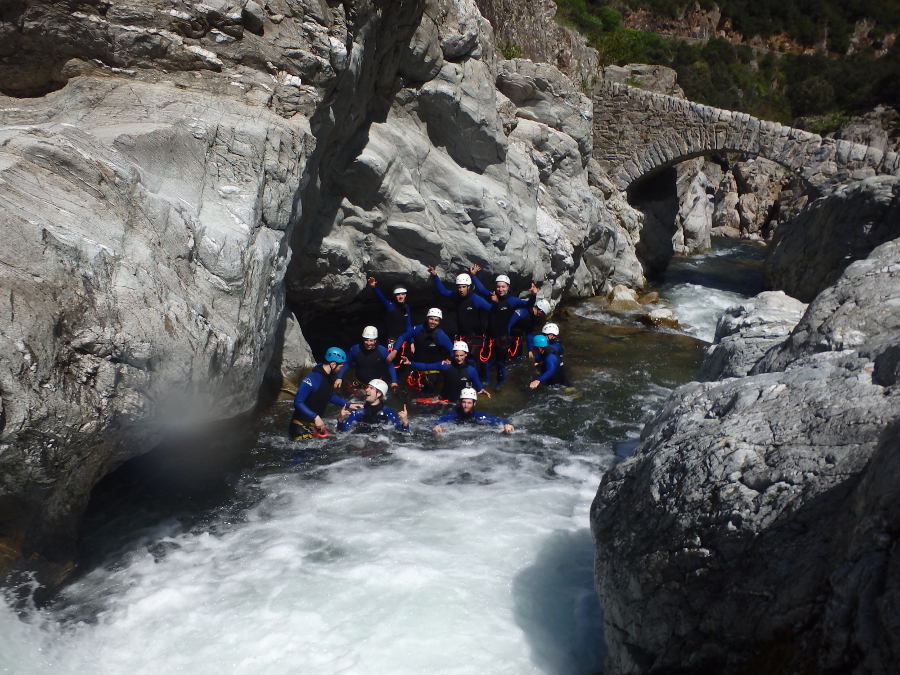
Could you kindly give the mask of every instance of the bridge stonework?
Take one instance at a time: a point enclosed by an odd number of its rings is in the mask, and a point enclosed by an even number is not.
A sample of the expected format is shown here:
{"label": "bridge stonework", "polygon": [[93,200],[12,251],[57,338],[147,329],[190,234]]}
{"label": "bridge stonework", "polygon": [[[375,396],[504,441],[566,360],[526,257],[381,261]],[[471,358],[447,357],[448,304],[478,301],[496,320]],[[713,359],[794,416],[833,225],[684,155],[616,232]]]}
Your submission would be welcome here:
{"label": "bridge stonework", "polygon": [[816,134],[756,118],[744,113],[720,109],[618,83],[604,83],[594,91],[593,155],[619,189],[624,190],[640,178],[687,159],[715,152],[737,152],[766,158],[793,170],[816,187],[876,175],[900,175],[900,155],[853,142],[823,138]]}

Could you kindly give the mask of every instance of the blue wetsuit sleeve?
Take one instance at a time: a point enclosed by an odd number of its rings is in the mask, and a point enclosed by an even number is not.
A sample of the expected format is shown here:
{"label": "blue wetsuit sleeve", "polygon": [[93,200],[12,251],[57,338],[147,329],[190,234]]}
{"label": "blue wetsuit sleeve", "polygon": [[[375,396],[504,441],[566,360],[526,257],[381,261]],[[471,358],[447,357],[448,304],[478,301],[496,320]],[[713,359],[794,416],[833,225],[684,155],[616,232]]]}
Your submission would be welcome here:
{"label": "blue wetsuit sleeve", "polygon": [[294,399],[294,407],[298,414],[306,421],[312,421],[318,414],[306,405],[306,400],[311,393],[317,389],[319,384],[322,382],[321,374],[313,372],[306,376],[302,381],[298,389]]}
{"label": "blue wetsuit sleeve", "polygon": [[388,349],[382,345],[377,345],[376,347],[380,356],[385,362],[391,383],[397,383],[397,377],[396,370],[393,366],[393,364],[386,363],[386,359],[389,353]]}
{"label": "blue wetsuit sleeve", "polygon": [[343,407],[347,405],[347,402],[341,397],[335,393],[332,393],[329,399],[331,403],[340,407]]}
{"label": "blue wetsuit sleeve", "polygon": [[473,284],[476,292],[485,297],[491,296],[491,291],[487,289],[478,277],[474,275],[472,275]]}
{"label": "blue wetsuit sleeve", "polygon": [[385,406],[383,410],[386,416],[398,431],[409,431],[409,425],[402,422],[396,412],[392,409]]}
{"label": "blue wetsuit sleeve", "polygon": [[357,420],[361,417],[363,413],[362,409],[351,412],[349,416],[339,423],[337,429],[339,432],[343,432],[348,431]]}
{"label": "blue wetsuit sleeve", "polygon": [[547,351],[544,356],[544,368],[542,373],[537,379],[542,382],[545,382],[554,376],[559,366],[559,358],[557,354],[551,351]]}
{"label": "blue wetsuit sleeve", "polygon": [[414,337],[418,333],[421,328],[420,326],[415,326],[408,330],[396,339],[393,348],[394,349],[399,351],[403,344]]}
{"label": "blue wetsuit sleeve", "polygon": [[354,344],[349,350],[348,359],[338,372],[337,379],[343,379],[349,370],[350,367],[357,357],[359,353],[360,349],[358,344]]}
{"label": "blue wetsuit sleeve", "polygon": [[445,347],[448,353],[452,353],[452,342],[447,335],[442,329],[438,329],[435,333],[436,339],[438,343],[443,347]]}
{"label": "blue wetsuit sleeve", "polygon": [[511,317],[507,327],[507,335],[511,334],[514,326],[517,323],[525,317],[527,316],[527,310],[520,308],[515,310],[514,310]]}
{"label": "blue wetsuit sleeve", "polygon": [[454,295],[454,292],[451,290],[446,288],[438,275],[432,276],[434,286],[437,292],[443,296],[450,297]]}
{"label": "blue wetsuit sleeve", "polygon": [[477,370],[474,366],[469,365],[467,369],[467,374],[472,381],[475,387],[477,393],[478,392],[482,391],[484,388],[480,379],[478,375]]}
{"label": "blue wetsuit sleeve", "polygon": [[449,368],[449,364],[445,364],[441,361],[428,363],[423,362],[411,361],[411,366],[418,370],[436,370],[443,371]]}
{"label": "blue wetsuit sleeve", "polygon": [[472,300],[474,305],[478,308],[483,310],[490,311],[492,307],[491,303],[483,297],[477,294],[472,294]]}
{"label": "blue wetsuit sleeve", "polygon": [[508,421],[500,418],[495,417],[486,413],[480,412],[475,412],[473,415],[477,423],[484,423],[494,425],[501,425],[508,424]]}
{"label": "blue wetsuit sleeve", "polygon": [[381,302],[385,308],[387,312],[389,312],[395,309],[394,303],[389,300],[376,285],[373,289],[376,296]]}
{"label": "blue wetsuit sleeve", "polygon": [[514,309],[525,308],[530,307],[530,302],[522,299],[518,297],[509,295],[508,298],[508,305]]}
{"label": "blue wetsuit sleeve", "polygon": [[450,422],[456,422],[458,419],[458,415],[455,410],[445,414],[437,419],[434,426]]}

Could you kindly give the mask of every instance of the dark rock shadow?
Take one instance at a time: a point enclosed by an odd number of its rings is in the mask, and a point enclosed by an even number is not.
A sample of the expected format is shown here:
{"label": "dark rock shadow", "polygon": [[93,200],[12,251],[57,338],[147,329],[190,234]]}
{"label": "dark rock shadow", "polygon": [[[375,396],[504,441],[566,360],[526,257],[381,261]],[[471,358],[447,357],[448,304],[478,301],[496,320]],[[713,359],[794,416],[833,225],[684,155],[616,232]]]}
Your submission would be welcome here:
{"label": "dark rock shadow", "polygon": [[515,620],[527,637],[535,664],[550,675],[586,675],[600,673],[605,654],[602,626],[602,610],[593,584],[594,548],[589,528],[576,531],[558,531],[549,535],[531,565],[520,571],[513,580],[513,590]]}

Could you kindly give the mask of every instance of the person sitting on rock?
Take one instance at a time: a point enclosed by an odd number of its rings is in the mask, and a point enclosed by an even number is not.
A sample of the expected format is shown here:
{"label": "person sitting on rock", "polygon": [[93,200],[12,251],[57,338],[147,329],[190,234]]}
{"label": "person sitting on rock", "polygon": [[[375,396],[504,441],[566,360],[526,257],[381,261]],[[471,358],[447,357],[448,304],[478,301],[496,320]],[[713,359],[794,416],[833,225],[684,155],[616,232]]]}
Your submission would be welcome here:
{"label": "person sitting on rock", "polygon": [[534,336],[532,345],[535,356],[535,367],[539,370],[539,374],[529,383],[529,388],[533,390],[543,384],[548,385],[561,385],[568,386],[569,384],[564,368],[563,358],[555,350],[551,348],[547,336],[543,334]]}
{"label": "person sitting on rock", "polygon": [[483,387],[475,366],[468,360],[469,350],[468,343],[460,340],[453,343],[453,359],[429,363],[417,361],[411,361],[403,357],[405,363],[420,371],[430,371],[435,370],[443,372],[443,386],[439,397],[445,401],[450,402],[458,400],[461,391],[466,388],[474,388],[478,394],[491,396]]}
{"label": "person sitting on rock", "polygon": [[[551,311],[549,301],[542,299],[536,301],[532,306],[524,308],[520,307],[514,310],[508,326],[508,332],[515,346],[510,348],[510,358],[520,357],[525,352],[531,352],[531,344],[534,334],[538,332],[538,326]],[[533,359],[532,354],[528,357]]]}
{"label": "person sitting on rock", "polygon": [[477,392],[471,388],[466,388],[461,391],[459,401],[454,410],[440,417],[433,428],[433,433],[441,433],[445,430],[442,425],[450,423],[459,424],[467,423],[472,424],[488,424],[502,427],[502,433],[512,433],[515,429],[507,420],[495,417],[475,410],[477,399]]}
{"label": "person sitting on rock", "polygon": [[367,285],[382,303],[386,311],[383,323],[384,343],[387,348],[391,349],[397,337],[412,329],[412,313],[407,301],[407,289],[399,285],[393,289],[393,301],[389,300],[378,287],[376,278],[370,275],[367,279]]}
{"label": "person sitting on rock", "polygon": [[[429,266],[428,271],[432,278],[436,291],[446,298],[454,298],[453,303],[455,308],[456,324],[455,339],[467,342],[474,353],[480,349],[484,338],[487,313],[491,311],[491,304],[484,298],[473,292],[472,287],[472,277],[466,273],[458,274],[455,280],[456,290],[452,291],[446,288],[438,275],[434,266]],[[474,265],[473,268],[481,269]]]}
{"label": "person sitting on rock", "polygon": [[371,430],[391,423],[398,431],[409,431],[408,413],[405,404],[399,412],[385,405],[384,401],[388,391],[388,385],[383,379],[374,378],[364,388],[364,407],[351,412],[345,407],[340,411],[339,416],[338,432],[350,431],[356,423],[358,430]]}
{"label": "person sitting on rock", "polygon": [[[294,411],[289,430],[292,441],[315,438],[325,438],[329,433],[321,416],[329,402],[344,408],[348,405],[343,399],[334,392],[333,383],[339,369],[347,360],[345,351],[338,347],[330,347],[325,353],[322,363],[316,365],[312,371],[301,382],[294,399]],[[351,404],[350,409],[362,408],[362,404]]]}
{"label": "person sitting on rock", "polygon": [[355,380],[351,385],[351,389],[357,390],[363,388],[361,383],[376,379],[389,379],[391,383],[391,389],[397,389],[397,377],[395,368],[387,362],[389,351],[385,346],[377,344],[378,332],[374,326],[366,326],[362,332],[362,341],[351,347],[347,361],[340,370],[334,384],[336,390],[340,389],[344,379],[352,366],[355,371]]}

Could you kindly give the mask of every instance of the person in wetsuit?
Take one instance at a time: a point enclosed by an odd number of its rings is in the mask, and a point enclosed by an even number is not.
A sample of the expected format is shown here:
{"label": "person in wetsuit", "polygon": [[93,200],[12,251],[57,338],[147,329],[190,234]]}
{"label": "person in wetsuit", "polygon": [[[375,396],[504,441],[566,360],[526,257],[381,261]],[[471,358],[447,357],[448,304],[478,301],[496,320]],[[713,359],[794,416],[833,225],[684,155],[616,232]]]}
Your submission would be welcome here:
{"label": "person in wetsuit", "polygon": [[464,388],[460,394],[459,402],[454,410],[440,417],[432,429],[434,433],[442,433],[444,430],[442,425],[450,423],[461,424],[465,423],[474,424],[488,424],[502,427],[502,433],[512,433],[515,429],[507,420],[495,417],[475,410],[477,394],[473,388]]}
{"label": "person in wetsuit", "polygon": [[376,277],[368,276],[367,285],[373,292],[385,308],[385,314],[382,326],[384,343],[387,348],[391,349],[397,337],[411,330],[413,326],[411,309],[407,303],[407,289],[402,286],[398,286],[393,289],[393,301],[389,300],[378,287]]}
{"label": "person in wetsuit", "polygon": [[538,326],[550,311],[550,303],[546,300],[542,299],[536,301],[532,306],[523,308],[521,307],[514,310],[508,326],[508,334],[517,342],[518,348],[513,355],[517,357],[526,352],[531,352],[531,342],[534,335],[538,332]]}
{"label": "person in wetsuit", "polygon": [[529,388],[533,390],[542,385],[559,385],[570,386],[564,368],[563,358],[555,349],[551,348],[546,335],[541,334],[534,337],[533,342],[533,348],[536,360],[535,365],[540,372],[529,384]]}
{"label": "person in wetsuit", "polygon": [[399,431],[409,431],[408,415],[405,404],[399,412],[383,404],[388,391],[388,385],[383,379],[374,378],[365,387],[365,402],[362,408],[351,412],[344,407],[339,414],[338,432],[350,431],[354,424],[358,425],[356,429],[365,431],[391,424]]}
{"label": "person in wetsuit", "polygon": [[387,362],[389,351],[385,346],[377,344],[378,332],[374,326],[367,326],[363,329],[361,342],[351,347],[347,361],[340,370],[334,384],[336,391],[340,388],[351,366],[355,369],[355,382],[351,385],[355,389],[362,387],[362,383],[375,379],[390,380],[392,390],[397,388],[397,377],[395,368]]}
{"label": "person in wetsuit", "polygon": [[509,327],[513,311],[520,308],[530,308],[536,301],[537,288],[535,284],[531,284],[529,301],[524,300],[509,294],[510,278],[502,274],[495,277],[495,290],[491,292],[474,276],[473,282],[478,292],[490,298],[492,306],[488,315],[486,337],[487,350],[482,349],[479,358],[487,361],[484,382],[489,383],[491,370],[496,368],[496,382],[499,387],[506,379],[506,364],[511,343],[509,332]]}
{"label": "person in wetsuit", "polygon": [[453,298],[456,322],[455,339],[467,342],[473,353],[477,353],[480,349],[484,338],[487,313],[491,312],[491,304],[483,297],[473,292],[472,277],[466,273],[459,274],[455,280],[456,290],[452,291],[446,288],[438,275],[434,266],[429,266],[428,271],[432,278],[436,291],[444,297]]}
{"label": "person in wetsuit", "polygon": [[[348,360],[343,349],[331,346],[325,353],[322,363],[316,365],[312,371],[301,382],[294,399],[294,412],[290,425],[289,434],[292,440],[309,439],[315,437],[327,437],[328,431],[321,416],[329,402],[344,408],[348,404],[334,392],[333,385],[338,369]],[[363,406],[354,403],[350,408],[358,408]]]}
{"label": "person in wetsuit", "polygon": [[[413,355],[417,361],[428,362],[434,362],[448,359],[452,349],[452,343],[444,331],[439,327],[443,316],[442,311],[438,308],[430,308],[427,313],[425,323],[414,326],[412,330],[400,336],[388,356],[388,361],[393,362],[399,352],[408,344],[407,353]],[[414,373],[407,374],[407,380],[411,387],[432,393],[439,389],[438,382],[439,371],[420,371],[413,382]]]}
{"label": "person in wetsuit", "polygon": [[441,399],[449,402],[458,400],[461,391],[466,388],[474,388],[478,394],[491,395],[483,387],[476,368],[468,359],[469,347],[465,341],[460,340],[453,343],[453,361],[442,361],[429,363],[404,359],[405,363],[420,371],[437,370],[443,372],[443,385],[440,395]]}

